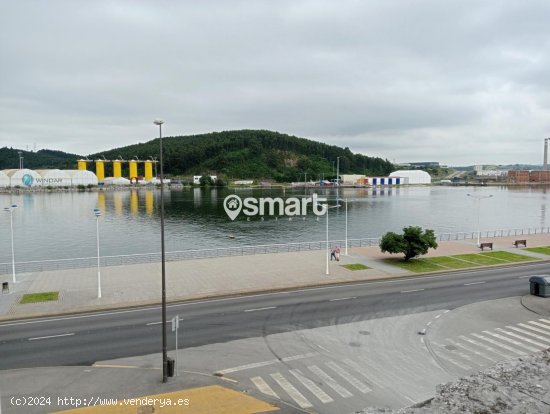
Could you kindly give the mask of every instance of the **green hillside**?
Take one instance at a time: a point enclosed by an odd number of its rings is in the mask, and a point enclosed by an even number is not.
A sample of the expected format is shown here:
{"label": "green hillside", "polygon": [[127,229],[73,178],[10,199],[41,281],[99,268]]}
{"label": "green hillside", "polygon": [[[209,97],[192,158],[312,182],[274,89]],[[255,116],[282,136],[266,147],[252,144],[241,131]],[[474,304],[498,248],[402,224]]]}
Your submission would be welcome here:
{"label": "green hillside", "polygon": [[23,158],[23,164],[25,168],[34,169],[48,169],[52,168],[65,169],[76,169],[76,160],[82,157],[75,154],[70,154],[59,151],[44,149],[36,152],[19,150],[17,149],[4,147],[0,149],[0,170],[9,169],[15,169],[19,168],[19,156],[18,152],[21,151],[21,155]]}
{"label": "green hillside", "polygon": [[[303,181],[306,173],[309,179],[316,179],[320,176],[327,178],[333,177],[333,164],[340,156],[340,174],[356,174],[387,175],[392,171],[393,167],[389,161],[353,153],[348,149],[266,130],[238,130],[186,136],[167,137],[163,139],[165,173],[175,175],[200,175],[210,173],[229,178],[272,179],[280,182]],[[137,157],[142,160],[159,156],[159,143],[158,138],[148,142],[137,144],[89,155],[90,160],[103,156],[107,159],[115,159],[121,157],[128,159]]]}

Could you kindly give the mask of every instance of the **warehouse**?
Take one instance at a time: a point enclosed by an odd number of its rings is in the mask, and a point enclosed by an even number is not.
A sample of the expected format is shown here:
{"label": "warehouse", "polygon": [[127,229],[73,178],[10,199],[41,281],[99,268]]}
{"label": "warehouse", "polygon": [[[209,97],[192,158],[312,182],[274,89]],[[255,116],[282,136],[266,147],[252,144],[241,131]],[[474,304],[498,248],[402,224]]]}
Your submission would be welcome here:
{"label": "warehouse", "polygon": [[43,170],[17,169],[6,170],[0,171],[0,187],[66,187],[82,185],[98,185],[98,180],[95,174],[89,171],[75,170],[41,169]]}
{"label": "warehouse", "polygon": [[398,170],[390,174],[390,177],[398,177],[402,178],[402,183],[413,184],[431,184],[431,176],[427,172],[420,170]]}

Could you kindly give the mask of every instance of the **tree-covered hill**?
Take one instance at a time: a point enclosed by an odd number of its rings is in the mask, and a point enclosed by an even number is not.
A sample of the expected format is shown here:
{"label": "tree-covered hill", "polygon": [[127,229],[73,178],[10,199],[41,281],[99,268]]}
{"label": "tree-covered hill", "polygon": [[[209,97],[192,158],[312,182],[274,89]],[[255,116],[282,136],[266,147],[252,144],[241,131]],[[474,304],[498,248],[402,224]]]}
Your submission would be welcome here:
{"label": "tree-covered hill", "polygon": [[0,170],[9,169],[15,169],[19,168],[19,153],[20,151],[23,158],[23,167],[31,169],[47,169],[51,168],[66,169],[76,169],[76,160],[82,157],[81,156],[53,150],[44,149],[34,152],[4,147],[0,149]]}
{"label": "tree-covered hill", "polygon": [[[230,178],[270,179],[282,182],[304,180],[305,173],[309,179],[316,179],[322,176],[326,178],[334,177],[333,167],[340,156],[340,174],[356,174],[388,175],[394,168],[389,161],[360,154],[353,154],[349,149],[265,130],[236,130],[188,136],[167,137],[163,139],[165,173],[175,175],[200,175],[210,173]],[[107,159],[131,159],[137,157],[141,160],[159,156],[159,142],[158,138],[148,142],[137,144],[89,155],[90,160],[103,156]]]}

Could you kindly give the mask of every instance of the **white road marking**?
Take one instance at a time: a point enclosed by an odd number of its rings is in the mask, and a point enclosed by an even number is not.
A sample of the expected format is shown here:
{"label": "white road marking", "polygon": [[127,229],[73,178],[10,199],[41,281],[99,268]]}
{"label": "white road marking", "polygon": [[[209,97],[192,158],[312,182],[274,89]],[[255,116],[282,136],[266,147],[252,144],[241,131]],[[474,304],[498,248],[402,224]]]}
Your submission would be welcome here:
{"label": "white road marking", "polygon": [[525,335],[527,335],[533,337],[542,341],[550,343],[550,338],[543,337],[541,336],[525,330],[523,329],[512,326],[507,326],[508,329],[511,329],[515,331],[523,333]]}
{"label": "white road marking", "polygon": [[327,366],[339,375],[354,387],[364,394],[372,391],[368,386],[334,362],[331,361],[324,364]]}
{"label": "white road marking", "polygon": [[319,344],[316,344],[316,346],[320,348],[325,351],[325,352],[330,353],[330,350],[329,350],[323,346]]}
{"label": "white road marking", "polygon": [[[245,298],[253,298],[269,296],[274,296],[317,291],[340,289],[345,286],[338,285],[334,286],[326,286],[288,291],[262,293],[251,295],[230,297],[214,299],[193,301],[189,302],[172,304],[167,305],[167,308],[185,307],[200,304],[208,304],[218,302],[233,301]],[[106,312],[104,313],[100,312],[74,316],[70,316],[46,319],[41,319],[27,320],[19,322],[5,323],[0,323],[1,327],[52,322],[68,320],[107,316],[161,309],[159,305],[150,307],[116,311]],[[413,277],[379,281],[372,281],[360,283],[346,284],[345,288],[354,287],[362,287],[372,285],[384,285],[405,283],[413,281],[449,278],[449,274],[436,275],[423,277]],[[540,263],[535,263],[531,264],[524,264],[513,266],[506,266],[507,269],[519,268],[523,269],[531,267],[540,267]],[[458,273],[453,273],[453,276],[458,277],[471,274],[480,270],[478,269],[473,269],[470,271],[466,271]]]}
{"label": "white road marking", "polygon": [[435,319],[439,319],[437,318],[441,317],[442,314],[439,314],[435,316]]}
{"label": "white road marking", "polygon": [[484,284],[487,282],[483,281],[479,281],[481,282],[476,282],[464,283],[464,286],[476,285],[480,284]]}
{"label": "white road marking", "polygon": [[355,299],[358,297],[345,297],[343,298],[337,298],[328,300],[331,302],[336,301],[341,301]]}
{"label": "white road marking", "polygon": [[550,320],[544,319],[539,319],[539,321],[550,324]]}
{"label": "white road marking", "polygon": [[324,404],[329,403],[335,401],[331,397],[322,390],[315,382],[308,378],[304,376],[300,370],[296,369],[292,369],[288,371],[295,377],[295,378]]}
{"label": "white road marking", "polygon": [[548,345],[531,339],[513,332],[507,331],[501,328],[497,328],[496,330],[503,333],[513,337],[529,343],[542,348],[548,348]]}
{"label": "white road marking", "polygon": [[457,366],[462,369],[467,371],[473,369],[468,365],[463,364],[455,360],[451,357],[445,354],[444,354],[437,352],[437,357],[451,363],[452,364]]}
{"label": "white road marking", "polygon": [[462,335],[458,337],[466,342],[467,342],[485,349],[486,350],[494,353],[506,358],[510,358],[512,356],[501,351],[497,349],[491,347],[485,344],[472,339]]}
{"label": "white road marking", "polygon": [[266,366],[276,364],[276,363],[292,361],[308,358],[319,355],[319,353],[315,352],[303,354],[287,357],[280,359],[276,359],[247,364],[239,366],[229,368],[222,370],[216,372],[216,374],[223,375],[230,373],[242,371]]}
{"label": "white road marking", "polygon": [[348,398],[354,396],[350,392],[339,384],[331,377],[322,370],[322,369],[315,365],[313,365],[308,367],[309,370],[316,375],[322,380],[331,388],[344,398]]}
{"label": "white road marking", "polygon": [[474,348],[465,345],[457,341],[455,341],[449,338],[446,338],[446,340],[455,346],[463,349],[469,352],[471,352],[481,357],[489,360],[494,363],[498,362],[498,360],[493,358],[490,356],[479,351]]}
{"label": "white road marking", "polygon": [[521,276],[517,278],[520,279],[531,277],[531,275],[524,275],[526,276]]}
{"label": "white road marking", "polygon": [[276,309],[278,307],[274,306],[270,306],[270,307],[257,308],[244,310],[244,312],[252,312],[266,310],[272,309]]}
{"label": "white road marking", "polygon": [[547,335],[550,335],[550,331],[547,331],[543,329],[540,329],[536,327],[521,323],[518,324],[518,325],[524,328],[540,333]]}
{"label": "white road marking", "polygon": [[514,346],[518,346],[522,348],[526,349],[530,352],[536,352],[539,350],[537,349],[532,347],[524,344],[520,342],[509,338],[499,334],[488,332],[490,331],[483,331],[483,333],[490,335],[494,337],[505,341],[514,345]]}
{"label": "white road marking", "polygon": [[48,336],[38,337],[28,338],[29,341],[39,340],[46,339],[62,337],[70,336],[74,336],[76,334],[74,333],[67,333],[65,334],[54,335]]}
{"label": "white road marking", "polygon": [[[387,391],[400,396],[409,403],[408,405],[414,404],[418,401],[408,395],[401,389],[398,391],[394,384],[404,378],[401,375],[392,371],[383,369],[375,366],[373,361],[369,361],[366,357],[356,357],[362,362],[361,369],[358,369],[358,363],[349,359],[344,359],[343,362],[351,368],[357,371],[362,376],[366,378],[370,382]],[[371,377],[367,377],[364,371],[371,373]],[[406,387],[407,392],[411,390]]]}
{"label": "white road marking", "polygon": [[473,358],[466,354],[458,350],[450,350],[445,347],[445,345],[437,343],[438,342],[431,342],[435,345],[441,348],[445,351],[453,355],[457,355],[473,364],[479,365],[481,366],[482,364],[475,361]]}
{"label": "white road marking", "polygon": [[250,378],[250,379],[258,389],[261,392],[266,395],[273,397],[277,399],[280,399],[278,395],[273,390],[263,379],[262,377],[258,376],[254,377]]}
{"label": "white road marking", "polygon": [[550,326],[548,326],[544,324],[534,321],[529,321],[528,323],[532,324],[541,328],[548,330],[550,330]]}
{"label": "white road marking", "polygon": [[285,390],[290,397],[302,408],[309,408],[313,407],[313,406],[302,393],[295,388],[284,376],[279,373],[274,373],[269,375],[278,383],[281,388]]}
{"label": "white road marking", "polygon": [[408,290],[402,291],[399,293],[407,293],[418,292],[426,290],[424,289],[414,289],[412,290]]}
{"label": "white road marking", "polygon": [[488,338],[482,335],[474,333],[471,334],[471,335],[490,343],[494,345],[512,352],[518,355],[527,355],[524,351],[516,349],[507,345],[494,340],[492,338]]}

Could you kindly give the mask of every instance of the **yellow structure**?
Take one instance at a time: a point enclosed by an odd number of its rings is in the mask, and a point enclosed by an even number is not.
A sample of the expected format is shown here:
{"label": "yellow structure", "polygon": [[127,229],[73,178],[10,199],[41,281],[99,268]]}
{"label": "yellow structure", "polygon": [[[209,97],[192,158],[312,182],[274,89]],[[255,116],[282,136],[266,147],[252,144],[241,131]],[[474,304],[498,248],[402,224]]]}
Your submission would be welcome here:
{"label": "yellow structure", "polygon": [[154,195],[153,191],[146,191],[145,194],[145,209],[148,216],[152,216],[154,212]]}
{"label": "yellow structure", "polygon": [[145,160],[144,177],[145,181],[151,181],[153,177],[152,161],[148,160],[146,162]]}
{"label": "yellow structure", "polygon": [[118,178],[122,177],[121,162],[121,160],[113,160],[113,177]]}
{"label": "yellow structure", "polygon": [[97,160],[95,161],[96,165],[96,175],[98,179],[98,181],[100,181],[104,180],[105,176],[104,160]]}
{"label": "yellow structure", "polygon": [[79,160],[77,161],[78,165],[78,170],[87,170],[87,160]]}
{"label": "yellow structure", "polygon": [[139,211],[139,200],[137,191],[133,190],[131,191],[130,200],[130,211],[133,216],[137,216]]}
{"label": "yellow structure", "polygon": [[129,176],[130,180],[131,180],[138,177],[137,168],[137,161],[133,160],[132,160],[130,161],[129,162]]}

